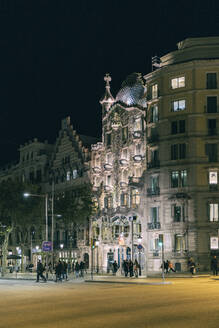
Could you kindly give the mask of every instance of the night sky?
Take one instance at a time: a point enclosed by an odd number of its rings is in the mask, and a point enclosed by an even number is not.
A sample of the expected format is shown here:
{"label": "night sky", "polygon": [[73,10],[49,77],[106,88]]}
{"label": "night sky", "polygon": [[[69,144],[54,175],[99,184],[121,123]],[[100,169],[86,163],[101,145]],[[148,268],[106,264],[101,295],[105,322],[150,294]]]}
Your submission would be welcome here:
{"label": "night sky", "polygon": [[101,133],[101,109],[99,101],[105,90],[104,74],[108,72],[112,75],[111,90],[114,97],[118,91],[122,82],[131,72],[140,72],[145,74],[151,71],[151,57],[155,55],[161,56],[168,52],[176,49],[176,43],[188,37],[219,35],[219,0],[209,0],[205,2],[198,0],[183,1],[113,0],[58,0],[25,0],[0,0],[0,163],[1,165],[17,159],[16,149],[25,142],[36,137],[41,141],[46,139],[50,142],[54,142],[60,128],[60,120],[70,115],[73,126],[79,133],[99,137]]}

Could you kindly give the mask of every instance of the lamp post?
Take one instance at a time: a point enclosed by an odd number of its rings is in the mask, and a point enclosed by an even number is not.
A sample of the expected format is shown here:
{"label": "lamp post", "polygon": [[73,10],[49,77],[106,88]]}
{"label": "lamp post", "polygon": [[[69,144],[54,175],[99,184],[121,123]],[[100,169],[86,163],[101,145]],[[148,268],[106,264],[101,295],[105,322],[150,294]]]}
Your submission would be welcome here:
{"label": "lamp post", "polygon": [[138,239],[138,252],[139,266],[139,276],[141,276],[141,253],[142,245],[141,244],[142,238],[139,234]]}
{"label": "lamp post", "polygon": [[164,282],[164,241],[163,234],[159,234],[159,246],[161,247],[162,251],[162,278]]}
{"label": "lamp post", "polygon": [[[24,197],[37,197],[44,198],[45,200],[45,229],[46,227],[45,232],[45,241],[48,241],[48,196],[47,192],[46,194],[38,194],[24,193]],[[48,279],[48,253],[46,256],[46,276]]]}
{"label": "lamp post", "polygon": [[95,244],[97,251],[97,257],[96,270],[97,275],[99,272],[99,256],[98,252],[99,240],[96,240]]}

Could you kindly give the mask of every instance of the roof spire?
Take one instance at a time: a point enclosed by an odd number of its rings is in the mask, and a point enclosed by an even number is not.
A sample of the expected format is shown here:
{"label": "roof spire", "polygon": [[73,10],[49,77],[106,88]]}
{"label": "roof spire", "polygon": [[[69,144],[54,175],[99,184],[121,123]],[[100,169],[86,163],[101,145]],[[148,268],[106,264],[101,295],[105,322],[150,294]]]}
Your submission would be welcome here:
{"label": "roof spire", "polygon": [[103,105],[105,105],[107,110],[109,109],[112,104],[115,100],[112,95],[110,89],[111,76],[110,77],[109,73],[106,73],[104,79],[104,80],[106,83],[105,89],[106,87],[105,93],[101,99],[100,102]]}

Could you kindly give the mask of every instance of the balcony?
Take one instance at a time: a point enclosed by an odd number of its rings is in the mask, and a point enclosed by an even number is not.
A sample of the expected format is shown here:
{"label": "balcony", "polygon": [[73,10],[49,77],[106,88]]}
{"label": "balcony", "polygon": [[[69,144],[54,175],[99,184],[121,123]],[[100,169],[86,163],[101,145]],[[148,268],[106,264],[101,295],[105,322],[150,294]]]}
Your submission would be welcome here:
{"label": "balcony", "polygon": [[143,156],[139,154],[140,155],[137,155],[133,156],[133,159],[135,163],[139,163],[143,160]]}
{"label": "balcony", "polygon": [[158,160],[154,160],[152,161],[147,163],[147,169],[155,168],[159,168],[160,166],[160,161]]}
{"label": "balcony", "polygon": [[133,138],[136,139],[140,139],[142,136],[142,131],[138,130],[140,131],[134,131],[133,134]]}
{"label": "balcony", "polygon": [[156,187],[152,188],[147,188],[147,196],[156,196],[160,195],[160,187]]}
{"label": "balcony", "polygon": [[129,185],[133,186],[138,187],[142,185],[142,182],[141,177],[136,177],[132,176],[134,177],[129,177]]}
{"label": "balcony", "polygon": [[128,185],[127,182],[123,181],[121,181],[120,184],[120,188],[122,189],[126,189]]}
{"label": "balcony", "polygon": [[104,170],[107,171],[111,171],[113,167],[112,168],[112,164],[106,163],[104,165]]}
{"label": "balcony", "polygon": [[97,167],[93,167],[92,169],[95,174],[97,174],[101,173],[101,168],[96,166]]}
{"label": "balcony", "polygon": [[209,186],[209,190],[212,191],[218,191],[218,185],[216,184],[210,184]]}
{"label": "balcony", "polygon": [[160,222],[151,222],[149,223],[148,224],[148,230],[157,230],[161,229],[161,225]]}
{"label": "balcony", "polygon": [[112,186],[110,185],[104,185],[104,191],[106,192],[110,192],[112,190]]}
{"label": "balcony", "polygon": [[125,166],[127,166],[129,162],[128,161],[128,160],[124,158],[125,159],[121,159],[120,161],[120,165]]}

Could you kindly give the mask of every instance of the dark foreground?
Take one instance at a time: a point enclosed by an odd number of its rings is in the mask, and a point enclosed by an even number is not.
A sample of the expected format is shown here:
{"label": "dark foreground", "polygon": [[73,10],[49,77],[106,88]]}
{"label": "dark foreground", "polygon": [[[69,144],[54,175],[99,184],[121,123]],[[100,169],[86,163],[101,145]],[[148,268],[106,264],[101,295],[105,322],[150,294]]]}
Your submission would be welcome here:
{"label": "dark foreground", "polygon": [[32,281],[14,281],[0,280],[0,327],[9,328],[30,328],[34,327],[65,328],[73,327],[82,328],[115,328],[119,327],[132,328],[172,327],[182,328],[199,327],[204,328],[219,327],[219,279],[210,278],[182,279],[170,279],[174,283],[170,285],[132,285],[65,282],[58,284],[52,282],[36,284]]}

